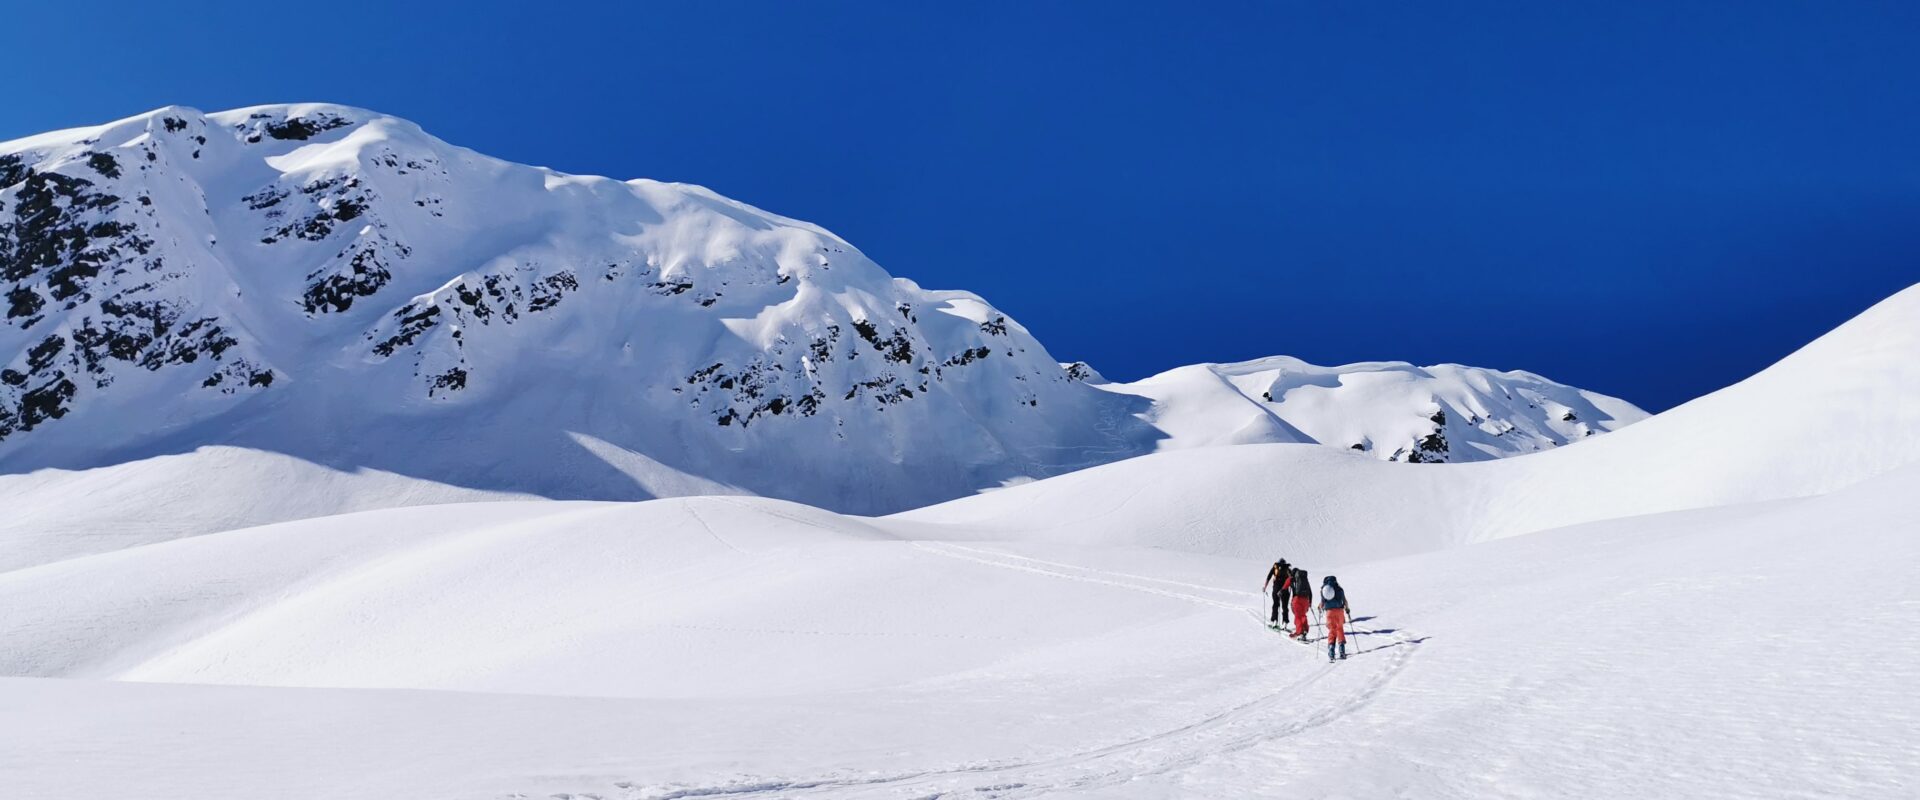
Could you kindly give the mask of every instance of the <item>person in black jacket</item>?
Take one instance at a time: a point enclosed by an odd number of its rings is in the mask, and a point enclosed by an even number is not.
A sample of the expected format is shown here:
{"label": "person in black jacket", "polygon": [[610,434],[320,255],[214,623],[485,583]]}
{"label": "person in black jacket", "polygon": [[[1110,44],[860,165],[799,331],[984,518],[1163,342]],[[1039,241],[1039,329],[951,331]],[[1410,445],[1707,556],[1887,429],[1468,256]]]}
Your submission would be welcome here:
{"label": "person in black jacket", "polygon": [[1272,604],[1269,623],[1269,627],[1280,628],[1287,620],[1287,599],[1292,595],[1291,588],[1292,569],[1285,559],[1281,559],[1272,566],[1267,574],[1262,591],[1267,592],[1270,588]]}
{"label": "person in black jacket", "polygon": [[1329,661],[1335,660],[1335,646],[1338,642],[1338,658],[1343,660],[1347,657],[1345,626],[1349,611],[1344,591],[1333,575],[1325,576],[1321,590],[1321,607],[1325,614],[1325,621],[1329,651]]}

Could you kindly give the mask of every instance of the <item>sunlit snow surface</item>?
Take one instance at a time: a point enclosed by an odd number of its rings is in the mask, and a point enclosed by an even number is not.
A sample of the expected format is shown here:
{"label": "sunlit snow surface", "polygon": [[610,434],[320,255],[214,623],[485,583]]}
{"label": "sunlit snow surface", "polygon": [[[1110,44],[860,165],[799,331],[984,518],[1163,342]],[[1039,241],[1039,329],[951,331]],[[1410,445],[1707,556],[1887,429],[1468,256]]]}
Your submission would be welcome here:
{"label": "sunlit snow surface", "polygon": [[[1919,627],[1912,520],[1920,514],[1920,289],[1909,289],[1749,381],[1577,448],[1478,464],[1411,466],[1291,444],[1209,448],[1153,455],[888,518],[856,518],[757,497],[704,497],[638,503],[474,502],[367,512],[185,538],[0,573],[0,673],[0,744],[0,784],[22,797],[1248,797],[1910,797],[1920,776]],[[1341,580],[1357,613],[1351,659],[1339,663],[1264,628],[1257,588],[1268,561],[1281,556]]]}
{"label": "sunlit snow surface", "polygon": [[[1750,380],[1641,422],[1631,405],[1520,373],[1385,363],[1323,369],[1285,358],[1188,367],[1126,385],[1067,368],[980,298],[896,281],[829,233],[686,186],[580,177],[498,162],[435,140],[400,120],[336,106],[278,106],[208,115],[181,109],[6,144],[41,168],[158,202],[127,213],[152,246],[58,303],[44,275],[27,281],[42,303],[0,328],[7,408],[23,413],[38,386],[81,376],[70,406],[0,447],[0,797],[46,798],[1309,797],[1912,797],[1920,787],[1920,595],[1912,575],[1920,542],[1920,286],[1897,295]],[[1264,628],[1259,578],[1275,557],[1342,579],[1357,615],[1349,661]],[[87,360],[102,319],[142,320],[136,300],[216,320],[233,344],[134,342],[136,360]],[[893,510],[1003,484],[1009,487],[886,517],[851,516],[754,494],[799,496],[840,509]],[[351,261],[361,251],[386,259],[387,283],[359,286]],[[766,404],[818,389],[822,405],[797,419]],[[1408,465],[1439,425],[1452,463]]]}
{"label": "sunlit snow surface", "polygon": [[[1619,520],[1338,569],[1358,613],[1351,659],[1329,666],[1322,649],[1290,643],[1252,617],[1259,562],[1138,549],[886,540],[855,524],[759,500],[668,500],[636,506],[467,506],[402,534],[346,518],[210,536],[12,573],[0,580],[8,608],[9,673],[84,676],[84,681],[4,680],[0,696],[18,725],[5,726],[7,784],[30,797],[501,797],[514,795],[923,797],[927,795],[1221,797],[1282,790],[1318,796],[1905,796],[1920,719],[1908,690],[1920,655],[1911,520],[1920,476],[1910,468],[1831,496]],[[1849,595],[1830,609],[1815,589],[1834,584]],[[394,687],[396,692],[254,686]],[[233,686],[100,682],[110,678]],[[380,513],[404,526],[416,510]]]}

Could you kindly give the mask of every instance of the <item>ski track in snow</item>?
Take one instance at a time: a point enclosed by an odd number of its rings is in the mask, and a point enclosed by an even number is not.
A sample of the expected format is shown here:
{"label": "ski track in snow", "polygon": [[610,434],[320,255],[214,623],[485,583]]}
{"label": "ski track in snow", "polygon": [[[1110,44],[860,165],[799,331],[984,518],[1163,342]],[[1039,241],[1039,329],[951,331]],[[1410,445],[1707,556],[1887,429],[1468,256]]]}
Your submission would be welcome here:
{"label": "ski track in snow", "polygon": [[[1393,642],[1353,652],[1355,656],[1391,649],[1376,668],[1357,671],[1355,662],[1321,664],[1303,676],[1257,698],[1172,729],[1065,756],[1029,761],[983,763],[885,775],[850,775],[797,779],[745,777],[735,782],[710,786],[642,786],[632,782],[616,782],[617,796],[574,793],[554,797],[659,800],[710,797],[751,797],[940,798],[959,794],[982,798],[1018,798],[1095,790],[1192,767],[1209,758],[1304,733],[1332,723],[1366,706],[1408,666],[1421,640],[1398,630],[1355,629],[1355,635],[1389,635]],[[1147,584],[1159,584],[1243,598],[1259,594],[1080,566],[958,544],[917,541],[911,545],[923,552],[988,566],[1174,598],[1215,609],[1248,613],[1264,628],[1266,624],[1247,605]]]}
{"label": "ski track in snow", "polygon": [[[1243,604],[1227,602],[1187,593],[1129,583],[1124,579],[1140,577],[1089,568],[1072,566],[946,543],[912,542],[914,548],[946,557],[1007,569],[1050,576],[1056,578],[1117,587],[1184,600],[1221,609],[1238,610],[1245,608]],[[1218,592],[1241,594],[1237,591],[1214,589],[1186,584],[1177,584]],[[1046,564],[1076,570],[1078,574],[1035,564]],[[1026,564],[989,557],[997,556],[1031,562]]]}
{"label": "ski track in snow", "polygon": [[719,535],[711,525],[697,512],[692,503],[683,503],[682,507],[693,520],[711,537],[717,542],[737,554],[746,555],[746,551],[740,548]]}
{"label": "ski track in snow", "polygon": [[[1235,590],[1120,572],[1093,569],[1070,564],[1008,553],[994,551],[948,542],[937,545],[939,547],[998,557],[1015,559],[1026,562],[1052,567],[1100,573],[1110,577],[1149,582],[1257,599],[1261,597],[1260,593]],[[929,549],[927,541],[914,543],[923,549]]]}

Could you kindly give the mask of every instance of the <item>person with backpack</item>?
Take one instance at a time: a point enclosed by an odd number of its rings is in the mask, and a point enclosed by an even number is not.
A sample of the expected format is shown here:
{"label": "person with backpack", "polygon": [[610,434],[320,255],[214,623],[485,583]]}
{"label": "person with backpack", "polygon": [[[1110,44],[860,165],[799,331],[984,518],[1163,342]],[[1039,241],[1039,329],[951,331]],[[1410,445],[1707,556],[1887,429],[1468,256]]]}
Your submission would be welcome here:
{"label": "person with backpack", "polygon": [[1308,616],[1312,606],[1312,589],[1307,571],[1296,567],[1293,571],[1291,582],[1293,592],[1292,605],[1292,614],[1294,618],[1295,630],[1293,637],[1303,642],[1307,641],[1308,627]]}
{"label": "person with backpack", "polygon": [[1335,576],[1325,576],[1321,590],[1321,607],[1325,615],[1329,658],[1330,662],[1335,660],[1336,642],[1338,646],[1338,659],[1343,660],[1347,658],[1345,625],[1348,618],[1349,610],[1343,588],[1339,585]]}
{"label": "person with backpack", "polygon": [[1287,621],[1287,602],[1291,595],[1291,586],[1292,570],[1284,558],[1276,562],[1270,569],[1263,584],[1262,591],[1267,592],[1270,586],[1272,604],[1270,614],[1269,627],[1280,629]]}

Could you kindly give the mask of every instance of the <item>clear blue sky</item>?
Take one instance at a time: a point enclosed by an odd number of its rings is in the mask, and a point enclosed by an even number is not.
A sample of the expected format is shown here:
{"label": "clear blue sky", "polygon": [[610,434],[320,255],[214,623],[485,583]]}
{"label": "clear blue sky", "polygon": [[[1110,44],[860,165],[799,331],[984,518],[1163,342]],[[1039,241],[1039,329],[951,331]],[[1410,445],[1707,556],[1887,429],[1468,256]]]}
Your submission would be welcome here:
{"label": "clear blue sky", "polygon": [[933,288],[971,288],[1024,321],[1060,359],[1085,359],[1119,379],[1186,363],[1286,353],[1322,363],[1390,359],[1528,369],[1660,409],[1743,378],[1920,276],[1920,4],[1905,2],[1540,3],[1220,2],[1201,15],[1194,4],[825,2],[529,3],[246,3],[16,4],[0,15],[9,29],[0,138],[118,118],[172,102],[208,109],[320,99],[406,116],[455,144],[564,171],[688,181],[833,229],[891,270]]}

